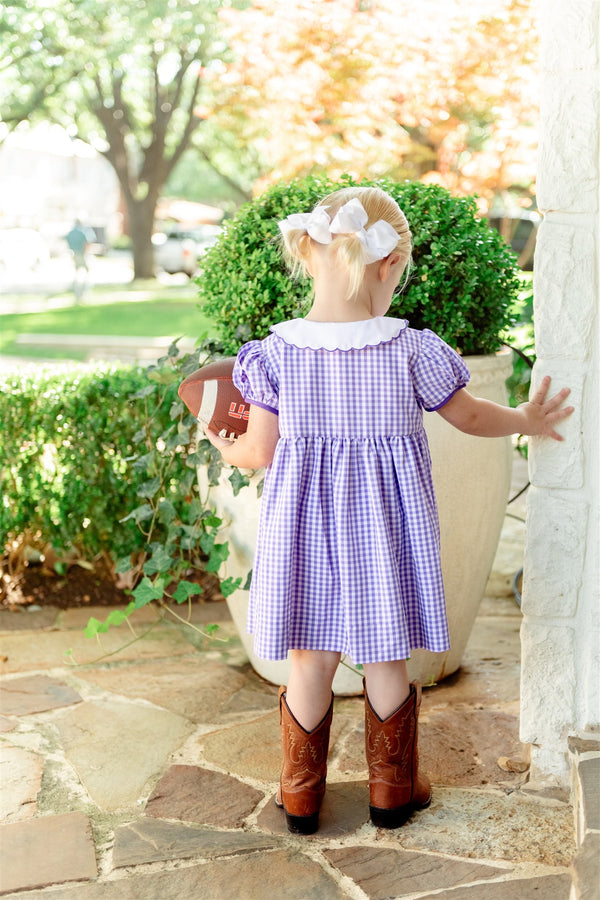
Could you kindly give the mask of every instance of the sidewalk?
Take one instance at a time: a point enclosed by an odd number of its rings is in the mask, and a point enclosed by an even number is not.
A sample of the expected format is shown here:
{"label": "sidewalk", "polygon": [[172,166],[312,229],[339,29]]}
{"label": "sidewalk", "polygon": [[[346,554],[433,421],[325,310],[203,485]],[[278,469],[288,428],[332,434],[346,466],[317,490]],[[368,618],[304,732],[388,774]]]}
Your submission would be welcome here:
{"label": "sidewalk", "polygon": [[[437,686],[424,690],[420,731],[421,762],[434,785],[434,803],[399,830],[377,830],[369,823],[364,750],[363,702],[360,696],[336,699],[327,790],[318,834],[308,838],[289,835],[273,800],[280,760],[276,686],[264,682],[251,670],[226,609],[221,603],[194,606],[194,623],[218,622],[225,643],[210,641],[185,626],[160,621],[143,639],[104,659],[97,644],[81,634],[90,615],[105,619],[108,609],[0,611],[2,821],[0,828],[0,894],[9,897],[78,900],[351,900],[410,900],[569,900],[575,849],[573,811],[568,797],[543,795],[527,789],[527,748],[518,741],[520,611],[512,592],[512,577],[522,564],[523,523],[507,517],[495,565],[461,671]],[[111,652],[131,639],[127,625],[103,636],[104,649]],[[133,627],[141,634],[156,616],[147,608],[137,612]]]}

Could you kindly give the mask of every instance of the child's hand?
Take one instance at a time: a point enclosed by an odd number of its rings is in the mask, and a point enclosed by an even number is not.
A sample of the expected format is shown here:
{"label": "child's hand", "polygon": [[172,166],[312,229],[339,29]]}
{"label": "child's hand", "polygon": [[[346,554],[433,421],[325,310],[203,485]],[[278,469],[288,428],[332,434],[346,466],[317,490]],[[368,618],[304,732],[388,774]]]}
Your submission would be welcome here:
{"label": "child's hand", "polygon": [[231,446],[233,442],[232,440],[222,437],[214,431],[209,428],[208,424],[200,419],[200,424],[206,437],[214,447],[221,451],[226,448]]}
{"label": "child's hand", "polygon": [[531,400],[517,407],[526,418],[527,428],[521,433],[529,435],[543,435],[548,436],[558,441],[562,441],[563,437],[554,429],[554,425],[570,416],[574,410],[574,406],[562,407],[563,402],[570,393],[570,388],[563,388],[550,399],[546,400],[551,381],[550,376],[545,376],[536,392]]}

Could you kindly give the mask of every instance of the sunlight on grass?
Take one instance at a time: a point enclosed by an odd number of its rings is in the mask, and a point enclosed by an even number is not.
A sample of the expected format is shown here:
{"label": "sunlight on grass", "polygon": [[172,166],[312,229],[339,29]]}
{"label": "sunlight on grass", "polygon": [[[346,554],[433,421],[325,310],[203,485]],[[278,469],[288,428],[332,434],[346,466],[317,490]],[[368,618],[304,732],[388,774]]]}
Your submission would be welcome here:
{"label": "sunlight on grass", "polygon": [[15,341],[19,335],[34,334],[103,335],[150,337],[185,337],[193,339],[214,336],[214,326],[198,307],[198,301],[194,296],[165,298],[128,302],[102,303],[95,305],[89,301],[85,304],[41,312],[22,314],[11,314],[0,317],[0,353],[21,356],[63,358],[85,358],[85,352],[79,355],[72,348],[62,351],[57,348],[35,348]]}

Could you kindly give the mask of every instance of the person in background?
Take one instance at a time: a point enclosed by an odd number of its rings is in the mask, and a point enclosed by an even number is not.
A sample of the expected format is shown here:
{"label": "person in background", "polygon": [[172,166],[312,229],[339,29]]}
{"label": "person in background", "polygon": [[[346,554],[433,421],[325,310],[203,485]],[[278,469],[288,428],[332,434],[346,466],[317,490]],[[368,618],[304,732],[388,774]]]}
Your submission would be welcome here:
{"label": "person in background", "polygon": [[94,238],[93,232],[89,229],[83,227],[80,220],[76,219],[72,228],[68,233],[65,238],[73,257],[75,272],[73,286],[73,290],[76,302],[79,302],[83,297],[87,284],[89,270],[87,260],[87,252],[90,244]]}

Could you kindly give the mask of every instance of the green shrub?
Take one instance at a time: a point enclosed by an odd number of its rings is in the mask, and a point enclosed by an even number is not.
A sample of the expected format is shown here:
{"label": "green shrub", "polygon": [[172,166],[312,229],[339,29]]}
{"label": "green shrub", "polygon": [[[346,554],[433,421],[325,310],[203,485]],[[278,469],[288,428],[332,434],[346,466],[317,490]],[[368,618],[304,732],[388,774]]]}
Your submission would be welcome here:
{"label": "green shrub", "polygon": [[[6,565],[11,539],[26,535],[63,551],[75,550],[87,558],[103,551],[114,557],[117,573],[129,572],[132,599],[125,610],[112,611],[104,623],[92,617],[85,630],[86,637],[96,637],[126,620],[134,610],[153,602],[179,621],[187,621],[170,604],[188,603],[203,590],[196,580],[187,580],[198,571],[216,573],[229,553],[228,543],[222,541],[222,522],[198,493],[197,467],[206,465],[210,484],[215,483],[222,469],[220,454],[205,440],[197,441],[197,422],[178,397],[178,386],[185,377],[223,351],[221,347],[208,341],[191,353],[180,356],[176,341],[165,356],[147,368],[101,366],[97,368],[7,375],[0,382],[0,417],[4,439],[0,447],[0,486],[3,492],[0,507],[0,566]],[[229,477],[235,494],[248,482],[248,478],[235,469]],[[225,597],[241,585],[241,578],[221,580],[221,591]],[[205,636],[212,635],[218,626],[209,625],[203,630],[190,626]]]}
{"label": "green shrub", "polygon": [[157,472],[150,470],[158,466],[154,455],[158,438],[162,438],[161,470],[169,470],[165,488],[164,471],[161,486],[164,499],[174,495],[181,506],[195,483],[195,463],[189,464],[191,415],[184,425],[185,411],[177,396],[178,374],[166,378],[158,366],[153,373],[133,367],[102,366],[65,371],[45,370],[23,374],[7,374],[0,382],[0,420],[2,424],[2,441],[0,445],[0,481],[2,493],[0,508],[0,535],[4,546],[8,538],[27,532],[40,534],[43,540],[64,549],[73,547],[87,557],[106,551],[119,558],[145,547],[144,509]]}
{"label": "green shrub", "polygon": [[242,208],[227,224],[218,242],[203,256],[202,273],[198,281],[204,311],[215,320],[227,352],[234,353],[245,340],[265,337],[271,324],[306,312],[310,281],[292,281],[285,270],[277,244],[278,222],[291,213],[309,211],[323,196],[342,186],[377,184],[391,194],[403,209],[413,230],[414,263],[408,288],[394,298],[389,314],[407,318],[413,328],[429,327],[465,355],[492,352],[500,348],[502,335],[511,323],[510,308],[519,290],[518,269],[515,256],[496,231],[477,215],[475,198],[454,197],[442,187],[413,182],[396,183],[386,180],[356,182],[348,176],[335,184],[325,178],[311,177],[276,185]]}

